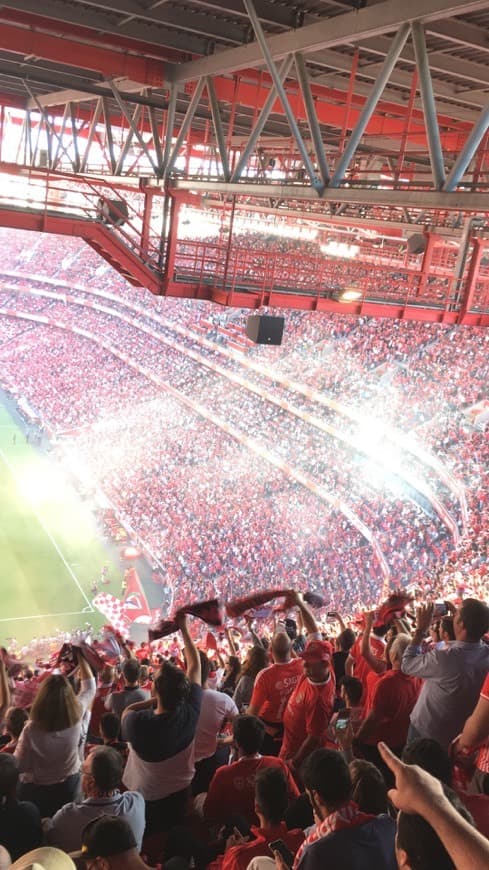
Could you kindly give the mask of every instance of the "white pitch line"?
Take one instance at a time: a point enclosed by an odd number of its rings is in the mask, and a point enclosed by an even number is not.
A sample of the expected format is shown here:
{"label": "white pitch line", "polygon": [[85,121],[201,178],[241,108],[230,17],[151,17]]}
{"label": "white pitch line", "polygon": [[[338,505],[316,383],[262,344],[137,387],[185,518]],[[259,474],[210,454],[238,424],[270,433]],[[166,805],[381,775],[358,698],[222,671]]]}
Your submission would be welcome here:
{"label": "white pitch line", "polygon": [[[66,560],[56,541],[44,522],[39,513],[31,503],[29,506],[55,549],[82,596],[86,602],[90,609],[90,613],[95,611],[91,604],[79,581],[68,562]],[[4,452],[0,447],[0,455],[8,469],[17,486],[19,490],[17,478],[10,462]]]}
{"label": "white pitch line", "polygon": [[[1,618],[0,623],[16,621],[24,620],[39,619],[64,616],[67,615],[82,615],[87,613],[86,609],[81,611],[64,612],[58,613],[42,614],[38,614],[30,616],[24,616],[18,617],[14,616],[6,618]],[[90,612],[95,612],[93,607]]]}

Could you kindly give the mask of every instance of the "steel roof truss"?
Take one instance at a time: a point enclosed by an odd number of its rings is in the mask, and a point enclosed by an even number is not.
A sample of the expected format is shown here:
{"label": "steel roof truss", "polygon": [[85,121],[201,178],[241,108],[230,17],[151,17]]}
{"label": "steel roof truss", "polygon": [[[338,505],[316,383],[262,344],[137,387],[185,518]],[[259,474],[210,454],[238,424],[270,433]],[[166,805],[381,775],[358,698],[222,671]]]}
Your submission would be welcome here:
{"label": "steel roof truss", "polygon": [[454,164],[443,188],[446,191],[454,191],[461,181],[481,142],[489,127],[489,102],[482,112],[478,121],[474,126],[469,137],[467,139]]}
{"label": "steel roof truss", "polygon": [[434,184],[437,190],[442,189],[445,181],[445,172],[438,120],[437,116],[428,55],[423,27],[420,22],[414,22],[411,27],[412,37],[416,59],[425,121],[425,127],[428,140],[431,166]]}
{"label": "steel roof truss", "polygon": [[330,173],[319,123],[315,109],[314,101],[311,90],[309,78],[303,56],[299,53],[294,53],[294,62],[303,101],[307,117],[309,128],[316,158],[323,184],[326,185],[330,179]]}
{"label": "steel roof truss", "polygon": [[81,163],[80,170],[82,173],[86,171],[90,152],[94,139],[97,125],[99,121],[102,111],[102,100],[100,97],[97,101],[93,111],[89,126],[86,144]]}
{"label": "steel roof truss", "polygon": [[131,115],[115,84],[112,80],[107,80],[112,91],[113,95],[120,110],[127,122],[133,135],[137,140],[146,156],[155,174],[159,176],[159,167],[155,162],[151,153],[148,148],[147,144],[144,139],[138,128],[139,121],[142,113],[142,106],[136,107],[140,110],[137,117],[137,122]]}
{"label": "steel roof truss", "polygon": [[353,129],[345,149],[338,162],[329,187],[338,187],[343,180],[347,169],[365,131],[399,56],[406,41],[409,31],[409,24],[404,24],[400,28],[393,41],[386,57],[381,71],[365,103],[356,125]]}
{"label": "steel roof truss", "polygon": [[319,190],[324,187],[324,183],[317,176],[308,151],[305,144],[289,101],[282,81],[268,47],[266,38],[255,11],[253,0],[243,0],[246,9],[250,18],[256,37],[264,56],[265,61],[281,102],[289,124],[290,129],[299,149],[307,173],[314,188]]}
{"label": "steel roof truss", "polygon": [[109,155],[109,163],[112,174],[117,174],[117,162],[115,157],[114,140],[110,117],[110,111],[107,97],[102,97],[101,100],[102,104],[106,137],[103,149],[104,154],[107,147]]}
{"label": "steel roof truss", "polygon": [[[273,85],[258,117],[256,120],[247,142],[242,152],[234,170],[231,181],[234,182],[240,179],[251,155],[255,147],[256,143],[264,128],[272,109],[274,103],[277,97],[277,93],[275,85]],[[278,75],[281,82],[285,81],[293,61],[293,56],[291,55],[283,60],[278,71]]]}

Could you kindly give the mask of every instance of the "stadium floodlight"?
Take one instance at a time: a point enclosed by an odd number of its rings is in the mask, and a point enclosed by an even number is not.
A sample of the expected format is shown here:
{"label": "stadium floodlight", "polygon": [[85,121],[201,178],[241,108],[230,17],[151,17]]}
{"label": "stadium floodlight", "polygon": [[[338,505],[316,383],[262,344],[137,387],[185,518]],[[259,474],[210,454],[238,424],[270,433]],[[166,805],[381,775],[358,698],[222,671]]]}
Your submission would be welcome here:
{"label": "stadium floodlight", "polygon": [[358,287],[350,286],[352,287],[347,287],[340,290],[334,290],[331,294],[331,298],[339,302],[346,303],[353,302],[357,301],[362,298],[363,294],[362,290]]}
{"label": "stadium floodlight", "polygon": [[351,287],[353,288],[347,288],[342,291],[338,294],[338,301],[346,303],[351,302],[358,301],[363,296],[362,291],[358,288]]}
{"label": "stadium floodlight", "polygon": [[357,245],[350,245],[346,243],[330,241],[326,244],[320,246],[321,253],[327,256],[331,256],[349,259],[355,258],[360,253],[360,247]]}

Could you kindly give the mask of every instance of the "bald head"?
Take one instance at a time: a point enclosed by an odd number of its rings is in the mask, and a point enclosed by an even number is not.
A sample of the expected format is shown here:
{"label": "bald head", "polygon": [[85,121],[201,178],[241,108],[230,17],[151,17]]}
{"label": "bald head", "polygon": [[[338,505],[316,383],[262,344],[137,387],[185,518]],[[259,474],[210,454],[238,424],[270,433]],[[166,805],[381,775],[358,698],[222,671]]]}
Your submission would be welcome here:
{"label": "bald head", "polygon": [[11,861],[10,856],[8,852],[4,847],[0,845],[0,870],[8,870],[11,866]]}
{"label": "bald head", "polygon": [[272,655],[275,662],[286,662],[290,660],[291,654],[291,640],[285,631],[279,631],[273,636],[272,643]]}

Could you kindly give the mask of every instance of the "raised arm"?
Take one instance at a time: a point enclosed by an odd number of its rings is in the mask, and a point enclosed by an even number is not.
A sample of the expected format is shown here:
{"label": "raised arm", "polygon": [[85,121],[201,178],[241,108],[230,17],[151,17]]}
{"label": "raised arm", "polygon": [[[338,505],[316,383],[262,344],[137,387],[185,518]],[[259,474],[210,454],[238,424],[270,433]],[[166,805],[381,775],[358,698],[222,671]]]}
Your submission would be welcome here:
{"label": "raised arm", "polygon": [[304,601],[301,594],[294,590],[287,590],[287,604],[291,607],[297,607],[301,616],[304,628],[308,635],[315,634],[319,634],[319,628],[312,611]]}
{"label": "raised arm", "polygon": [[439,654],[439,650],[432,650],[423,654],[421,649],[421,645],[428,632],[432,621],[433,613],[433,604],[428,604],[418,608],[416,615],[416,628],[410,644],[406,649],[403,655],[401,669],[406,674],[423,678],[435,678],[440,675]]}
{"label": "raised arm", "polygon": [[188,628],[188,619],[185,613],[178,616],[178,626],[181,633],[184,645],[185,656],[187,667],[187,677],[190,683],[201,685],[201,666],[199,653],[190,635]]}
{"label": "raised arm", "polygon": [[395,776],[395,788],[389,791],[389,797],[396,807],[405,813],[418,814],[431,826],[445,847],[457,870],[473,870],[477,868],[489,867],[489,841],[458,813],[445,796],[440,782],[428,773],[415,765],[407,765],[400,761],[383,743],[378,743],[378,749],[384,761]]}
{"label": "raised arm", "polygon": [[365,627],[361,643],[361,653],[363,657],[367,662],[372,671],[378,674],[384,673],[386,669],[386,663],[376,658],[371,651],[370,642],[370,638],[374,616],[373,612],[366,613]]}
{"label": "raised arm", "polygon": [[347,626],[346,625],[340,613],[336,611],[330,611],[330,614],[327,615],[331,617],[330,618],[334,619],[339,623],[341,631],[345,631]]}
{"label": "raised arm", "polygon": [[237,655],[237,651],[236,648],[230,627],[226,625],[225,631],[229,646],[231,655]]}
{"label": "raised arm", "polygon": [[78,660],[78,669],[80,681],[80,688],[77,696],[80,703],[85,711],[90,708],[96,693],[96,681],[92,671],[88,663],[81,653],[78,650],[77,662]]}

